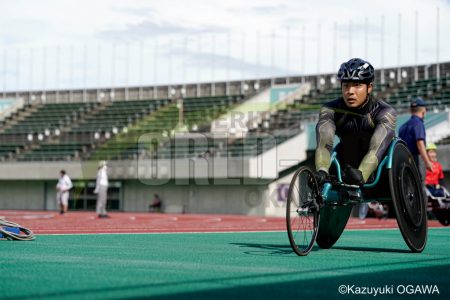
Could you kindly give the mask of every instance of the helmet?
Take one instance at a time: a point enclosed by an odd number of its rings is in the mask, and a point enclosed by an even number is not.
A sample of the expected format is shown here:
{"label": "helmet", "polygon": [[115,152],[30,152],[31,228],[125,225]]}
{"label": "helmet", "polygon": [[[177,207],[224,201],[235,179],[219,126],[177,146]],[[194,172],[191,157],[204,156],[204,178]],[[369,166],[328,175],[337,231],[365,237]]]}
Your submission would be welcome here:
{"label": "helmet", "polygon": [[374,81],[375,71],[372,65],[368,62],[364,60],[358,58],[354,58],[346,62],[342,63],[338,72],[337,78],[341,81],[350,81],[355,82],[370,83]]}
{"label": "helmet", "polygon": [[432,150],[436,150],[437,148],[436,144],[432,143],[428,143],[430,144],[427,144],[426,149],[427,151]]}

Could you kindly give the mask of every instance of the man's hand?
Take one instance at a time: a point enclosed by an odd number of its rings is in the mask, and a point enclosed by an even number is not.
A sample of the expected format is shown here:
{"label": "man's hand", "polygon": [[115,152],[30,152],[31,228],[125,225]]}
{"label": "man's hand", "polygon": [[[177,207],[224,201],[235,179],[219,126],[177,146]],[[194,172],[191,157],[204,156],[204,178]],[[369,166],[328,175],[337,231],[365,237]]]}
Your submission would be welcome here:
{"label": "man's hand", "polygon": [[431,161],[428,160],[425,162],[427,170],[431,171],[432,173],[434,170],[434,169],[433,165]]}
{"label": "man's hand", "polygon": [[343,181],[348,184],[362,186],[365,182],[362,173],[359,169],[355,169],[350,166],[351,165],[346,165],[343,172]]}

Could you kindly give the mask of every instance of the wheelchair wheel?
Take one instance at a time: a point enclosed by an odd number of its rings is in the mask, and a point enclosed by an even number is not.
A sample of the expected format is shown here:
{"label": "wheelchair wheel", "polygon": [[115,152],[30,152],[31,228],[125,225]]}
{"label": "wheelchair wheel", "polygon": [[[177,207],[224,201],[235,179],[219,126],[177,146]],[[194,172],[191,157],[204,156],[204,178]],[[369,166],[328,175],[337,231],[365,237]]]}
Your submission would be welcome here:
{"label": "wheelchair wheel", "polygon": [[404,240],[412,252],[422,252],[425,248],[427,237],[427,204],[424,198],[424,193],[419,173],[412,156],[406,146],[402,143],[398,143],[395,147],[394,151],[392,167],[389,173],[389,179],[392,198],[398,224]]}
{"label": "wheelchair wheel", "polygon": [[320,248],[327,249],[332,247],[338,240],[343,232],[345,228],[351,213],[353,206],[325,206],[320,209],[320,223],[317,236],[316,241]]}
{"label": "wheelchair wheel", "polygon": [[434,215],[441,225],[445,226],[449,226],[450,224],[450,210],[438,208],[433,210]]}
{"label": "wheelchair wheel", "polygon": [[311,169],[307,167],[302,167],[296,171],[293,177],[289,189],[286,210],[286,219],[288,236],[292,248],[297,255],[304,256],[308,254],[312,249],[316,239],[319,221],[319,190],[317,182]]}

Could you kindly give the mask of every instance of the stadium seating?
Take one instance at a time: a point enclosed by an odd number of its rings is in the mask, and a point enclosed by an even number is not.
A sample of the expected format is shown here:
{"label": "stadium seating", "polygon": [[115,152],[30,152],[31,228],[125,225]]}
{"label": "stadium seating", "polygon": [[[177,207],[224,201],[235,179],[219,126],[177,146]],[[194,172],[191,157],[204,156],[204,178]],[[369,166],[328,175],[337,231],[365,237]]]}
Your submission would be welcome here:
{"label": "stadium seating", "polygon": [[46,104],[39,106],[37,110],[29,115],[24,117],[22,120],[17,120],[18,122],[9,127],[6,127],[2,133],[7,134],[20,134],[39,133],[43,133],[47,130],[52,130],[56,128],[60,128],[76,120],[88,111],[96,106],[96,103],[70,103],[66,104]]}
{"label": "stadium seating", "polygon": [[[249,124],[247,137],[227,140],[223,138],[172,138],[175,132],[196,132],[209,133],[211,121],[225,113],[235,105],[243,101],[243,96],[192,97],[183,99],[182,104],[170,99],[99,102],[44,104],[29,106],[13,115],[3,122],[0,127],[0,158],[24,161],[90,159],[135,159],[139,157],[180,158],[206,156],[253,156],[265,151],[299,133],[304,129],[305,122],[317,120],[319,109],[324,103],[341,95],[340,86],[324,89],[315,87],[309,93],[289,104],[279,105],[266,112],[258,122]],[[448,110],[450,106],[450,79],[448,75],[438,80],[434,78],[396,83],[376,84],[374,93],[393,105],[400,112],[405,113],[412,98],[418,96],[424,97],[429,104],[429,109],[435,112]],[[146,134],[154,135],[159,141],[153,144],[142,138]]]}
{"label": "stadium seating", "polygon": [[[183,102],[183,125],[178,124],[180,111],[178,104],[167,99],[131,101],[116,101],[108,103],[97,109],[87,113],[73,123],[69,131],[65,132],[49,141],[45,141],[28,150],[16,155],[16,160],[60,160],[83,159],[134,159],[139,156],[148,155],[148,146],[139,142],[141,137],[146,133],[168,138],[175,131],[185,131],[189,130],[202,131],[209,130],[210,121],[227,111],[233,105],[242,101],[241,95],[231,97],[216,97],[186,98]],[[33,113],[30,118],[36,119]],[[142,147],[147,147],[145,151]]]}
{"label": "stadium seating", "polygon": [[[171,142],[162,143],[154,146],[145,141],[144,135],[154,135],[163,141],[170,140],[170,137],[176,132],[185,132],[189,131],[202,132],[209,131],[211,121],[227,111],[234,105],[241,102],[244,98],[241,96],[235,96],[229,97],[224,96],[220,97],[187,98],[183,99],[183,124],[180,124],[180,103],[173,103],[145,117],[128,129],[127,133],[121,133],[92,152],[88,159],[130,159],[149,156],[164,158],[175,157],[189,157],[181,146],[177,150],[176,155],[171,146]],[[202,150],[192,152],[193,156],[199,155]],[[202,145],[200,148],[205,149]]]}

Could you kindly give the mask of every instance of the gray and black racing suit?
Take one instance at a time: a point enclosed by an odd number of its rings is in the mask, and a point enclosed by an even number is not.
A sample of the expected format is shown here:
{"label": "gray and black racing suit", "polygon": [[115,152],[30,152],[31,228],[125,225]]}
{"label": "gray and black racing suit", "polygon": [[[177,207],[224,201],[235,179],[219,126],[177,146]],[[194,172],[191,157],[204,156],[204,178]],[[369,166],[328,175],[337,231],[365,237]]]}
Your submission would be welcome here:
{"label": "gray and black racing suit", "polygon": [[331,164],[330,159],[333,146],[333,142],[335,134],[339,137],[340,141],[338,148],[336,150],[341,165],[347,164],[361,171],[366,183],[372,173],[378,166],[395,134],[396,118],[396,111],[387,103],[369,96],[366,102],[358,108],[348,108],[345,103],[342,97],[329,102],[323,105],[320,112],[319,120],[316,127],[316,134],[317,146],[315,156],[316,171],[322,170],[328,173]]}

